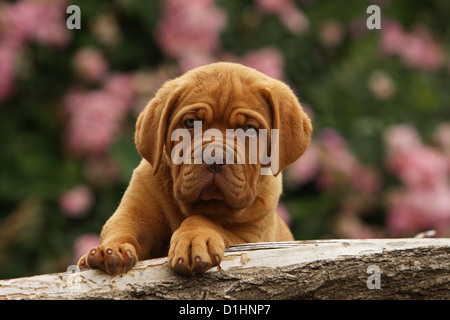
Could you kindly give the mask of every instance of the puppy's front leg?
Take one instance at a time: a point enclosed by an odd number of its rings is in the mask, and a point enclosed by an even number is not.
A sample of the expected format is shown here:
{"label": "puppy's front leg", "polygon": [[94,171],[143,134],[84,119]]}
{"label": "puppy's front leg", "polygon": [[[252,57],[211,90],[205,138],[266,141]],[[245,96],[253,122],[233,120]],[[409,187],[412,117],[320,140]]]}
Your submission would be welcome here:
{"label": "puppy's front leg", "polygon": [[140,260],[157,257],[166,256],[171,232],[165,220],[157,198],[151,191],[158,188],[151,179],[152,175],[146,174],[145,166],[141,166],[136,169],[129,186],[125,193],[119,206],[116,211],[104,225],[101,235],[101,244],[91,249],[78,260],[79,269],[93,268],[102,270],[107,273],[113,275],[127,272]]}
{"label": "puppy's front leg", "polygon": [[237,237],[231,237],[223,227],[204,216],[200,215],[194,215],[186,218],[172,235],[169,252],[169,265],[176,271],[183,274],[190,274],[201,273],[215,266],[219,265],[224,255],[225,248],[235,243],[245,242]]}
{"label": "puppy's front leg", "polygon": [[[125,273],[133,267],[137,261],[147,258],[150,245],[155,242],[149,237],[153,234],[152,230],[158,230],[156,226],[149,225],[148,213],[146,213],[141,210],[127,206],[120,206],[111,218],[107,222],[103,228],[101,235],[101,245],[92,248],[78,260],[78,265],[81,269],[90,268],[99,269],[109,274],[113,275]],[[146,230],[148,235],[143,234]]]}

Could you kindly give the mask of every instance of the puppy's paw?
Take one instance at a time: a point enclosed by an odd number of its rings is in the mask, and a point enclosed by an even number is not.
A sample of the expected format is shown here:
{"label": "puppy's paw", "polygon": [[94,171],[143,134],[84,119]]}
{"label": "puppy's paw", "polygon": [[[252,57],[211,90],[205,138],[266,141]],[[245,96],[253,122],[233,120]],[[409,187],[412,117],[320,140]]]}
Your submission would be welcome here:
{"label": "puppy's paw", "polygon": [[93,248],[79,259],[78,266],[81,270],[90,268],[99,269],[111,275],[116,275],[121,273],[125,273],[135,265],[138,259],[135,248],[130,243],[118,244],[112,243],[105,245],[101,245]]}
{"label": "puppy's paw", "polygon": [[172,235],[171,243],[169,253],[169,264],[173,269],[179,273],[188,275],[191,274],[202,273],[215,266],[219,265],[224,255],[225,245],[223,238],[216,231],[207,229],[191,230],[180,228]]}

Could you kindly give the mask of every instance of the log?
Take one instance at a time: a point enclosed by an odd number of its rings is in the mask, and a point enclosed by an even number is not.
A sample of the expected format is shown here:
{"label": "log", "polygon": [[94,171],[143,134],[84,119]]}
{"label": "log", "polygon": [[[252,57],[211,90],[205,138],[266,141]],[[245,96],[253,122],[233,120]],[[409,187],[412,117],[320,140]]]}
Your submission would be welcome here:
{"label": "log", "polygon": [[227,249],[223,260],[219,266],[199,275],[185,276],[175,274],[167,264],[167,257],[141,261],[125,275],[110,276],[97,270],[78,271],[75,266],[70,266],[66,272],[5,280],[0,280],[0,299],[160,299],[223,299],[227,300],[242,299],[248,300],[277,299],[450,299],[450,238],[415,239],[330,240],[302,241],[245,244],[233,246]]}

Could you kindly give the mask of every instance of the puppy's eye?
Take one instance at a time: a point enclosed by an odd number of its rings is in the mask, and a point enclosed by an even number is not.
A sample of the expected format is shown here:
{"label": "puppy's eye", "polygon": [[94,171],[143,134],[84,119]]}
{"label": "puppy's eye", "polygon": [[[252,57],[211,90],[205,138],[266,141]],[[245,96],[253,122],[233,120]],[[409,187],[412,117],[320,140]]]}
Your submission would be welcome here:
{"label": "puppy's eye", "polygon": [[245,133],[252,135],[252,136],[257,134],[257,128],[255,126],[251,125],[245,125],[243,129],[244,129]]}
{"label": "puppy's eye", "polygon": [[190,128],[194,128],[195,122],[197,120],[193,119],[186,119],[183,123],[184,127],[190,129]]}

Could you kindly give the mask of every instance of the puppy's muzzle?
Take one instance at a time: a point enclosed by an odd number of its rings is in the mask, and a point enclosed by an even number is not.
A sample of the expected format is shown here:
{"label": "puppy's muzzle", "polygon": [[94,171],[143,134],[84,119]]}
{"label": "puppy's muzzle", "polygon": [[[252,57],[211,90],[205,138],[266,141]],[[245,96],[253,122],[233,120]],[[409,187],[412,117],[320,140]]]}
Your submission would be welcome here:
{"label": "puppy's muzzle", "polygon": [[[207,166],[208,171],[215,173],[217,173],[221,172],[222,168],[222,166],[226,164],[226,150],[224,153],[223,149],[220,144],[216,143],[216,144],[212,143],[208,145],[214,148],[211,152],[210,154],[205,154],[203,158],[204,158],[204,161]],[[217,149],[217,154],[216,152]]]}

